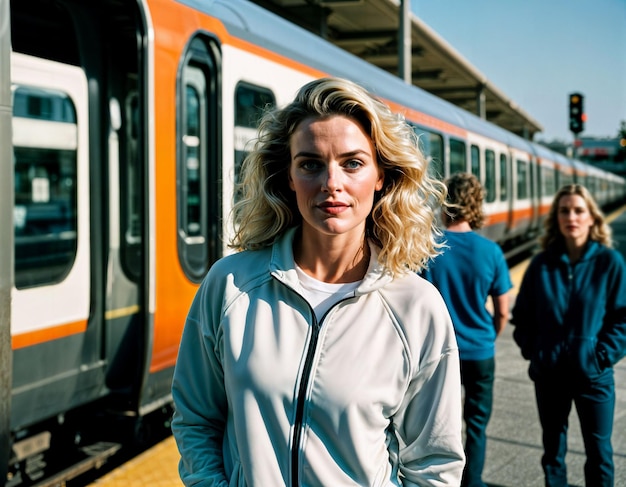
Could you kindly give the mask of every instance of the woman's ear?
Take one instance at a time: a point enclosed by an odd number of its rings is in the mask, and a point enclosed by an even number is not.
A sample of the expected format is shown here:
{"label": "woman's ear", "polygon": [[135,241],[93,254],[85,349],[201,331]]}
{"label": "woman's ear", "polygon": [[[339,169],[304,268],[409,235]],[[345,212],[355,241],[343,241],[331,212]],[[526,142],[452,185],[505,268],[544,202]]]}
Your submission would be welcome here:
{"label": "woman's ear", "polygon": [[379,172],[379,178],[376,183],[375,187],[375,191],[380,191],[383,187],[385,175],[384,170],[381,169]]}
{"label": "woman's ear", "polygon": [[291,176],[289,170],[287,171],[288,181],[289,188],[293,191],[295,191],[295,190]]}

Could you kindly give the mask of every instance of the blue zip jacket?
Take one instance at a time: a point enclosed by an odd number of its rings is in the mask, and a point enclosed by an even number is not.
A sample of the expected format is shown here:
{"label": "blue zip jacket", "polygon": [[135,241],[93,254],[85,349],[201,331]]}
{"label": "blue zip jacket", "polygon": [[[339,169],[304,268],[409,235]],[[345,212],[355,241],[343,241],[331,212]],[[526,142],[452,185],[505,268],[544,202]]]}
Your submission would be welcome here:
{"label": "blue zip jacket", "polygon": [[626,277],[624,260],[620,253],[597,242],[590,240],[580,260],[572,264],[563,246],[556,246],[536,255],[531,262],[525,274],[512,313],[513,335],[524,357],[530,361],[529,375],[534,380],[545,377],[574,374],[582,379],[595,380],[606,374],[612,374],[612,366],[626,354]]}

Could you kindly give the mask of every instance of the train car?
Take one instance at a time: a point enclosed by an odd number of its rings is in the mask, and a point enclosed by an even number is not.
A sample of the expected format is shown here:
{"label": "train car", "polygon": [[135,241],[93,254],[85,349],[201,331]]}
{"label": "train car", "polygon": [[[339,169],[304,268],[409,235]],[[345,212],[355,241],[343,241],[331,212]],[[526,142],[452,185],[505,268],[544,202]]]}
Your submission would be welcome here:
{"label": "train car", "polygon": [[185,316],[198,285],[214,261],[228,252],[229,216],[239,169],[264,106],[286,104],[304,82],[324,75],[351,78],[377,94],[414,126],[434,173],[442,177],[461,170],[477,173],[487,190],[486,208],[490,219],[483,232],[511,250],[535,237],[551,196],[560,183],[593,174],[595,192],[606,192],[608,205],[624,198],[624,180],[565,158],[511,134],[398,79],[245,0],[0,0],[0,5],[9,14],[0,16],[0,60],[11,60],[1,65],[0,80],[10,79],[10,91],[0,101],[12,111],[0,121],[2,168],[12,167],[10,192],[13,201],[2,198],[0,217],[13,228],[12,238],[0,238],[0,254],[11,270],[0,274],[11,289],[10,328],[11,365],[1,362],[12,378],[8,431],[2,433],[0,449],[9,487],[34,485],[51,476],[69,478],[81,469],[64,468],[63,460],[78,462],[115,451],[113,447],[146,434],[147,417],[169,411],[171,379]]}

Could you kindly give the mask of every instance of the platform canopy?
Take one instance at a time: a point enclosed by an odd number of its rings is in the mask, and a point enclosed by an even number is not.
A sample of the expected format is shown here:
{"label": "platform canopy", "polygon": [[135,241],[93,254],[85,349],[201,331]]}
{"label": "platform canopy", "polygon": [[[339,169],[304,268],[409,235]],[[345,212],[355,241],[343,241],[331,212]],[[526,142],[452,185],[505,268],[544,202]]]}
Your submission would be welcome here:
{"label": "platform canopy", "polygon": [[[410,74],[412,83],[431,93],[525,138],[531,139],[544,128],[526,113],[462,56],[445,40],[414,14],[410,14],[410,37],[411,41]],[[324,38],[334,44],[391,73],[398,75],[402,74],[399,37],[402,7],[401,0],[252,0],[257,4]]]}

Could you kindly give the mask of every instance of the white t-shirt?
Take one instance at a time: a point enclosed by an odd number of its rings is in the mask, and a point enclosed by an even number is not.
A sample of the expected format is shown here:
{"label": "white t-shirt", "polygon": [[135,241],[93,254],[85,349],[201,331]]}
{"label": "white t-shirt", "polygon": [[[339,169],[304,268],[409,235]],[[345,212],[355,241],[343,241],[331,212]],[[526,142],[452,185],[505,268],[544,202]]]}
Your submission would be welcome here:
{"label": "white t-shirt", "polygon": [[316,279],[308,275],[296,264],[296,270],[303,290],[303,294],[312,307],[318,320],[336,303],[343,299],[354,295],[354,291],[362,281],[347,283],[327,283]]}

